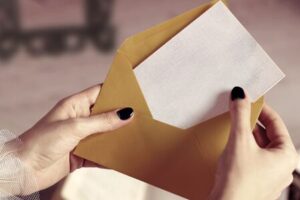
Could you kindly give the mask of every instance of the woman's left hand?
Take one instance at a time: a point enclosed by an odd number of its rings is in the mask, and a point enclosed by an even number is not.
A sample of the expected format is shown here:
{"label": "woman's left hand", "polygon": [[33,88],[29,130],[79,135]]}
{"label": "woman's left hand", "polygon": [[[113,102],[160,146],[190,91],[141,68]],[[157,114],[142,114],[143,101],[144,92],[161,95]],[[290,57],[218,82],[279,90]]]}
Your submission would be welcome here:
{"label": "woman's left hand", "polygon": [[[68,97],[57,103],[58,104],[35,125],[19,137],[23,143],[22,148],[20,148],[19,153],[21,160],[31,171],[33,175],[36,178],[38,187],[35,190],[42,190],[56,183],[72,171],[84,166],[93,166],[94,164],[72,154],[72,152],[81,139],[95,133],[104,132],[116,129],[129,123],[133,116],[133,110],[130,108],[120,109],[97,115],[90,116],[91,112],[90,110],[95,102],[100,90],[101,86],[97,85],[72,96]],[[29,191],[33,192],[37,191]]]}

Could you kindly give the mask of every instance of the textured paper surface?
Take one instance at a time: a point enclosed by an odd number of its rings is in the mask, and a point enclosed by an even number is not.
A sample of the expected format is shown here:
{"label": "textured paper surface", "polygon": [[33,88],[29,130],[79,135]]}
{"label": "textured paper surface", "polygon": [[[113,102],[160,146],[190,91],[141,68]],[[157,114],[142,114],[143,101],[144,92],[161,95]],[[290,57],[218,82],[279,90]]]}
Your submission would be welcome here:
{"label": "textured paper surface", "polygon": [[256,101],[260,97],[264,94],[285,76],[255,40],[232,14],[224,4],[220,1],[203,14],[164,45],[138,66],[134,71],[137,79],[153,117],[157,120],[181,128],[186,129],[206,120],[228,111],[228,100],[231,89],[235,86],[240,86],[246,89],[252,102]]}

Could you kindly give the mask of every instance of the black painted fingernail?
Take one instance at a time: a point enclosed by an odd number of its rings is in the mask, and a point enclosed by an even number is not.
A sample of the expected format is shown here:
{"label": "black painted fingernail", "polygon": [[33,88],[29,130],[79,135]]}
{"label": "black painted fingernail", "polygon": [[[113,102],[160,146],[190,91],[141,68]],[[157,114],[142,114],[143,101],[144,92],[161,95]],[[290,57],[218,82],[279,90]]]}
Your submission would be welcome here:
{"label": "black painted fingernail", "polygon": [[245,94],[243,89],[240,87],[234,87],[231,92],[231,100],[233,101],[237,99],[243,99],[245,98]]}
{"label": "black painted fingernail", "polygon": [[133,109],[129,107],[125,108],[124,108],[118,111],[117,112],[118,117],[122,120],[126,120],[132,117],[133,115]]}

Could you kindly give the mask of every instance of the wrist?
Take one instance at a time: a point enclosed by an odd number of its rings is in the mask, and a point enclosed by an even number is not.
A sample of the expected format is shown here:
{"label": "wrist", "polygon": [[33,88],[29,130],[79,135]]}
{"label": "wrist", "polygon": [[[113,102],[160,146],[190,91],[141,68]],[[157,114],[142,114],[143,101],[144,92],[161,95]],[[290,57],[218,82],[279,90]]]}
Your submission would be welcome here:
{"label": "wrist", "polygon": [[11,152],[14,158],[18,164],[15,169],[11,169],[17,171],[18,171],[18,175],[20,182],[20,188],[19,192],[14,195],[29,195],[38,191],[38,189],[36,179],[36,173],[32,165],[32,164],[28,151],[27,151],[25,146],[26,146],[21,139],[17,138],[15,138],[15,139],[7,143],[6,147],[7,151]]}
{"label": "wrist", "polygon": [[1,176],[5,177],[5,181],[0,181],[1,195],[9,195],[7,196],[13,195],[17,196],[18,195],[29,195],[37,191],[36,183],[34,177],[35,177],[31,170],[31,169],[27,162],[23,153],[24,144],[22,142],[19,138],[15,137],[14,139],[8,140],[4,142],[2,146],[0,145],[1,149],[0,160],[0,164],[3,168]]}

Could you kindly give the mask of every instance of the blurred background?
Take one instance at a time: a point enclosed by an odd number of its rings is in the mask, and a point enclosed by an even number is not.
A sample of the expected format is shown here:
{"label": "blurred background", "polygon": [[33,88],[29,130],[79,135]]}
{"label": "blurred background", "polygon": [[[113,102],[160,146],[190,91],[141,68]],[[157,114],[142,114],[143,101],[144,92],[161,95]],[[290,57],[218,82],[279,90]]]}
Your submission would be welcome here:
{"label": "blurred background", "polygon": [[[47,112],[60,99],[95,84],[103,82],[107,73],[117,47],[129,36],[195,7],[209,0],[103,0],[0,0],[0,128],[4,128],[20,134],[29,128]],[[300,81],[299,77],[300,71],[300,0],[229,0],[229,7],[236,16],[286,74],[286,78],[282,81],[266,95],[266,101],[279,112],[287,124],[296,147],[300,149],[300,124],[297,116],[300,112]],[[132,199],[183,199],[126,176],[113,171],[97,169],[83,169],[75,172],[65,180],[53,187],[41,193],[43,199],[56,199],[60,197],[64,199]],[[281,198],[286,199],[285,195]]]}

